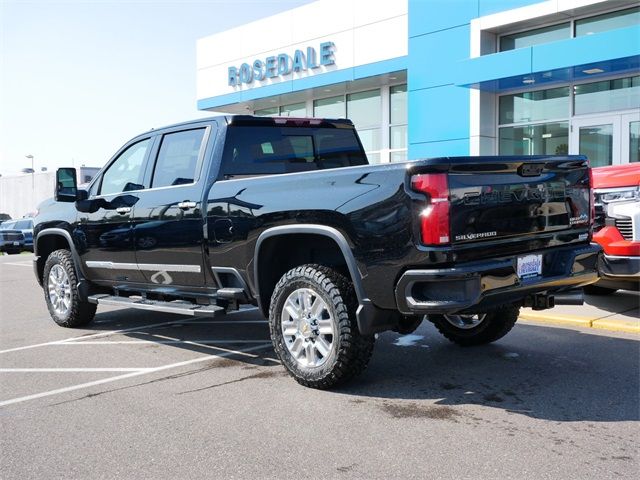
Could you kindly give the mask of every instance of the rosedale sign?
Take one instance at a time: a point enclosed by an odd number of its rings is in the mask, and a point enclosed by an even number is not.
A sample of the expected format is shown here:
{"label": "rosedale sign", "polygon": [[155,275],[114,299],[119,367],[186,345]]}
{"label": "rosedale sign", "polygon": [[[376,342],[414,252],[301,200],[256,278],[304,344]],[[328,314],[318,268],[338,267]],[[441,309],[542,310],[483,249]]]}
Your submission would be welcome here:
{"label": "rosedale sign", "polygon": [[334,52],[335,46],[333,42],[324,42],[319,45],[319,54],[314,47],[307,47],[306,53],[302,50],[295,50],[293,57],[285,53],[281,53],[275,56],[270,56],[263,60],[259,59],[254,60],[252,64],[244,63],[238,68],[234,66],[228,68],[228,85],[233,87],[243,84],[250,84],[254,81],[262,81],[268,78],[274,78],[286,75],[293,72],[301,72],[335,64]]}

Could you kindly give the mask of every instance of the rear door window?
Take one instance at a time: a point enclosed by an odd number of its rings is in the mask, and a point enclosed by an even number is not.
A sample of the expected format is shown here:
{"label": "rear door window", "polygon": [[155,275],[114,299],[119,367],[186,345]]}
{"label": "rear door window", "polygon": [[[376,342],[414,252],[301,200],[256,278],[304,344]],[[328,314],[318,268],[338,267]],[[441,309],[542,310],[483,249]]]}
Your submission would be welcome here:
{"label": "rear door window", "polygon": [[196,178],[196,170],[204,136],[205,128],[200,128],[191,130],[170,133],[163,135],[154,170],[151,186],[153,188],[168,186],[173,186],[193,183]]}

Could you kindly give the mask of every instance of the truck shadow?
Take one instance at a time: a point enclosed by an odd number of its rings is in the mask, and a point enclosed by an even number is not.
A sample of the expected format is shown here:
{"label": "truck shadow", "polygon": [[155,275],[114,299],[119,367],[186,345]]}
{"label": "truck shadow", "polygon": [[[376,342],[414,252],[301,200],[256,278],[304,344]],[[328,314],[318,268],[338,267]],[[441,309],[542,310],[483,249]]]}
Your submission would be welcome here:
{"label": "truck shadow", "polygon": [[430,400],[441,406],[479,405],[499,409],[540,419],[564,422],[587,421],[640,421],[640,342],[618,337],[597,335],[569,329],[518,324],[510,334],[495,344],[471,348],[461,348],[442,338],[431,324],[423,325],[410,337],[387,333],[379,339],[371,364],[365,375],[339,390],[341,394],[381,399]]}
{"label": "truck shadow", "polygon": [[620,290],[612,294],[606,295],[585,295],[585,304],[598,308],[607,312],[616,313],[620,313],[631,316],[636,316],[640,315],[640,292],[629,291],[625,290]]}
{"label": "truck shadow", "polygon": [[[441,337],[430,323],[424,323],[413,335],[403,336],[390,332],[380,335],[369,368],[361,376],[338,388],[320,394],[348,396],[353,403],[371,402],[374,406],[394,409],[394,402],[414,416],[412,409],[423,401],[448,408],[467,405],[479,405],[545,420],[564,422],[589,421],[640,421],[640,342],[619,336],[607,336],[560,328],[518,324],[510,334],[495,344],[472,348],[460,348]],[[120,310],[99,313],[86,336],[105,331],[128,329],[115,337],[138,348],[177,348],[210,355],[264,346],[247,354],[229,354],[224,360],[212,358],[212,363],[195,365],[191,373],[203,375],[203,386],[207,387],[213,369],[230,366],[230,361],[250,367],[276,367],[270,370],[281,369],[270,344],[268,327],[257,310],[220,316],[208,321],[144,311]],[[287,388],[301,388],[282,369],[280,381],[292,383]],[[279,375],[262,375],[253,374],[257,378],[272,378]],[[317,392],[309,390],[310,402]],[[175,377],[169,374],[158,381]]]}

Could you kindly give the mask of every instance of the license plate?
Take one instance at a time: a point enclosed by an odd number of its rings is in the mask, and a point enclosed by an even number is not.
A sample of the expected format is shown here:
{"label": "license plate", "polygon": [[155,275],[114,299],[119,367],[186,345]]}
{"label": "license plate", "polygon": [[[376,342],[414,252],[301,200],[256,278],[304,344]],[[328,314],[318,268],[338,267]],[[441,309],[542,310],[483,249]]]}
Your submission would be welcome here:
{"label": "license plate", "polygon": [[14,241],[13,244],[15,246],[19,246],[19,242],[18,241]]}
{"label": "license plate", "polygon": [[517,258],[517,274],[519,278],[528,278],[537,276],[541,275],[542,271],[542,254],[537,254],[533,255],[528,255]]}

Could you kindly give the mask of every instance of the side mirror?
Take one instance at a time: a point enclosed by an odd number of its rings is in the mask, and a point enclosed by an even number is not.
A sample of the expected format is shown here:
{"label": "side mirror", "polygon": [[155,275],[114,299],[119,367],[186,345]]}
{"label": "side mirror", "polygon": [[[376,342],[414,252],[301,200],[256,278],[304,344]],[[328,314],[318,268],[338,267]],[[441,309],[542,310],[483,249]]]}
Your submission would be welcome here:
{"label": "side mirror", "polygon": [[75,202],[77,198],[77,187],[76,172],[75,168],[59,168],[56,173],[55,200],[59,202]]}

